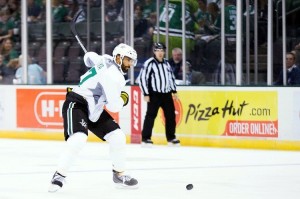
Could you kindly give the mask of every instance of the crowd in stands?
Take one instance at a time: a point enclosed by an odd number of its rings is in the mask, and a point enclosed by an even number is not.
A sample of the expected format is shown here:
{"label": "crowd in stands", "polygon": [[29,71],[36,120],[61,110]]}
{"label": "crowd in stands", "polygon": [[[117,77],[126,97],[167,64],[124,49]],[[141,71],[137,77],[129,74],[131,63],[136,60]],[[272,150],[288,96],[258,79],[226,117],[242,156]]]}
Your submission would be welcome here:
{"label": "crowd in stands", "polygon": [[[177,79],[182,80],[183,66],[186,70],[199,74],[201,80],[192,82],[199,85],[208,83],[220,84],[221,39],[220,41],[221,19],[220,0],[186,0],[186,50],[187,64],[182,64],[182,61],[178,62],[174,54],[182,54],[182,46],[181,1],[175,0],[170,0],[167,9],[164,1],[160,1],[159,13],[156,13],[156,0],[134,0],[134,46],[138,53],[139,62],[135,70],[137,75],[144,61],[152,55],[152,45],[159,35],[160,42],[165,43],[166,35],[166,19],[169,19],[168,28],[168,57]],[[76,81],[85,71],[82,59],[83,53],[69,29],[69,23],[80,9],[86,10],[87,2],[83,0],[52,0],[53,34],[54,45],[52,50],[60,52],[53,55],[53,67],[54,83],[71,83]],[[20,18],[21,0],[0,0],[0,84],[9,84],[14,82],[17,67],[9,62],[20,57],[21,51],[20,43],[21,39],[20,32],[21,16]],[[46,1],[40,0],[27,0],[28,15],[29,33],[29,51],[30,61],[39,65],[45,72],[46,62],[45,31]],[[124,41],[124,1],[112,0],[105,0],[106,46],[106,53],[110,54],[115,45]],[[225,0],[226,70],[226,83],[235,84],[235,63],[234,58],[235,54],[236,12],[236,0]],[[90,0],[91,39],[90,50],[101,51],[101,0]],[[266,22],[267,12],[267,0],[261,0],[258,5],[259,21]],[[260,25],[259,44],[265,46],[267,39],[266,26]],[[82,36],[86,38],[86,26],[84,23],[81,30],[78,25],[78,30]],[[250,1],[250,15],[252,21],[254,12],[253,1]],[[86,22],[86,15],[83,15],[81,21]],[[299,55],[296,55],[296,62],[300,60]],[[75,72],[70,71],[69,68],[75,68]],[[156,27],[158,18],[159,27]],[[243,11],[246,12],[245,4],[244,6]],[[165,16],[168,10],[168,17]]]}

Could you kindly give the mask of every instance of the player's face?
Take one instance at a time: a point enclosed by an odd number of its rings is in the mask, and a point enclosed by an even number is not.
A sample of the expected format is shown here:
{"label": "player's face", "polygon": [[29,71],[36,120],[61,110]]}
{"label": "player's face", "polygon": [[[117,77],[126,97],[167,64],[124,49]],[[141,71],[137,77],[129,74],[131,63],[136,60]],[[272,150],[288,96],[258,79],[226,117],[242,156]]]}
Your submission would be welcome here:
{"label": "player's face", "polygon": [[122,65],[121,67],[123,71],[123,72],[127,72],[131,67],[135,65],[135,60],[134,60],[130,58],[125,56],[122,61]]}

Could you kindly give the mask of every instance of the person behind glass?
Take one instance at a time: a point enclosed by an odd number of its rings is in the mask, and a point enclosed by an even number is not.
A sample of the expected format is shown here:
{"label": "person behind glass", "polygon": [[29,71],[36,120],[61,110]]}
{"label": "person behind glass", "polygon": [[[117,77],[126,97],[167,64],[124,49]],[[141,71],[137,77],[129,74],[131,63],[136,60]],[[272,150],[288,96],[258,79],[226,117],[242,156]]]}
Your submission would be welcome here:
{"label": "person behind glass", "polygon": [[209,23],[209,18],[210,16],[207,9],[207,1],[205,0],[198,0],[198,9],[196,13],[195,12],[195,17],[197,22],[199,26],[199,31],[200,33],[204,33],[204,25]]}
{"label": "person behind glass", "polygon": [[175,77],[173,73],[170,65],[164,57],[166,48],[164,44],[160,43],[154,43],[153,50],[154,56],[146,60],[142,69],[139,76],[139,85],[142,92],[144,96],[144,99],[147,103],[147,108],[146,115],[144,121],[142,133],[142,145],[152,145],[153,141],[151,140],[152,132],[153,125],[159,109],[161,107],[164,113],[165,119],[165,128],[166,138],[169,145],[180,145],[180,141],[176,137],[175,133],[176,127],[175,112],[175,108],[173,100],[173,95],[176,101],[178,99],[177,94],[175,81]]}
{"label": "person behind glass", "polygon": [[203,73],[202,72],[193,70],[192,67],[191,63],[188,61],[187,61],[181,66],[182,70],[180,71],[183,71],[183,67],[185,67],[186,78],[184,82],[183,77],[183,72],[180,73],[180,79],[176,79],[176,84],[179,85],[196,85],[203,84],[205,81],[205,77]]}
{"label": "person behind glass", "polygon": [[10,11],[8,10],[1,10],[0,13],[0,41],[2,44],[4,40],[10,38],[11,40],[13,36],[14,22],[11,18],[10,15]]}
{"label": "person behind glass", "polygon": [[67,21],[67,17],[69,12],[68,8],[64,5],[64,1],[62,0],[53,0],[52,3],[52,19],[54,23],[63,22]]}
{"label": "person behind glass", "polygon": [[147,36],[148,32],[148,23],[147,19],[143,18],[142,11],[143,13],[143,8],[142,4],[139,3],[135,3],[134,8],[134,37],[136,38],[140,37],[140,38],[145,36],[146,38],[152,36],[150,35]]}
{"label": "person behind glass", "polygon": [[[28,75],[27,83],[30,84],[46,84],[46,73],[41,66],[36,63],[32,63],[32,61],[30,57],[28,57],[27,62],[28,62],[27,71],[27,77]],[[23,60],[23,56],[21,55],[20,54],[18,61],[18,67],[15,74],[15,78],[13,81],[14,84],[24,84],[25,82],[23,76],[23,71],[24,67],[22,65]]]}
{"label": "person behind glass", "polygon": [[13,41],[11,40],[13,39],[7,38],[6,39],[5,38],[1,44],[0,49],[0,53],[3,57],[3,62],[5,65],[9,63],[9,61],[13,59],[18,58],[19,55],[17,51],[15,50]]}
{"label": "person behind glass", "polygon": [[[286,60],[287,78],[287,85],[300,85],[300,69],[295,63],[296,59],[295,54],[294,54],[290,52],[286,53]],[[274,84],[277,85],[283,85],[283,71],[281,71],[277,80]]]}
{"label": "person behind glass", "polygon": [[112,0],[108,0],[106,4],[105,5],[105,20],[106,22],[119,21],[123,21],[123,1]]}
{"label": "person behind glass", "polygon": [[181,79],[182,77],[180,73],[182,72],[182,68],[181,70],[182,64],[182,52],[181,48],[173,48],[172,51],[172,56],[169,61],[169,63],[171,66],[176,79]]}
{"label": "person behind glass", "polygon": [[0,84],[12,84],[13,82],[14,76],[16,71],[18,67],[18,59],[12,59],[6,64],[4,64],[4,59],[2,55],[0,53]]}
{"label": "person behind glass", "polygon": [[41,12],[41,7],[33,0],[28,0],[27,4],[29,5],[27,5],[28,19],[27,17],[28,22],[34,22],[38,21],[38,17],[40,16]]}

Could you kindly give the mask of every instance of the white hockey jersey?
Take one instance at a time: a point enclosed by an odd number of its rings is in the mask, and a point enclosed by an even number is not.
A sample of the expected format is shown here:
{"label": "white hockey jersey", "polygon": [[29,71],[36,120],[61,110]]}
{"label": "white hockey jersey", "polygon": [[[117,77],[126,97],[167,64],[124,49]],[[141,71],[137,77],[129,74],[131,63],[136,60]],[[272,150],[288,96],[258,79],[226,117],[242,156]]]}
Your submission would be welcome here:
{"label": "white hockey jersey", "polygon": [[118,65],[116,65],[114,61],[112,56],[106,54],[101,56],[93,52],[89,52],[84,55],[85,64],[92,68],[80,77],[80,82],[78,86],[73,88],[73,92],[77,93],[85,98],[88,104],[89,118],[92,122],[96,122],[99,118],[105,106],[108,111],[113,112],[119,112],[123,107],[124,102],[120,96],[121,92],[124,88],[126,83],[123,75],[122,75]]}

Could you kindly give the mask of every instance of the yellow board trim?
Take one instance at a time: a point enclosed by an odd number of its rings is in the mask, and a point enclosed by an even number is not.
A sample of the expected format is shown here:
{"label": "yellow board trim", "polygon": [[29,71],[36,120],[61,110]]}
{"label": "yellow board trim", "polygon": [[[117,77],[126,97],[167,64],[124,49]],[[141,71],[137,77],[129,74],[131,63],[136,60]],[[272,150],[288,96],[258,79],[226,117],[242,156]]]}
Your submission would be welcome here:
{"label": "yellow board trim", "polygon": [[[184,137],[180,137],[181,145],[184,146],[212,147],[229,148],[259,149],[278,150],[287,150],[300,151],[300,141],[272,140],[269,139],[261,140],[234,138],[229,139],[219,138],[196,138]],[[29,131],[0,131],[0,138],[23,139],[48,140],[57,140],[64,141],[64,137],[62,132],[51,132]],[[154,144],[161,145],[166,145],[167,143],[165,137],[157,136],[153,136],[152,139]],[[94,142],[104,142],[94,135],[94,134],[90,133],[87,141]],[[127,143],[130,143],[130,135],[127,135]]]}

